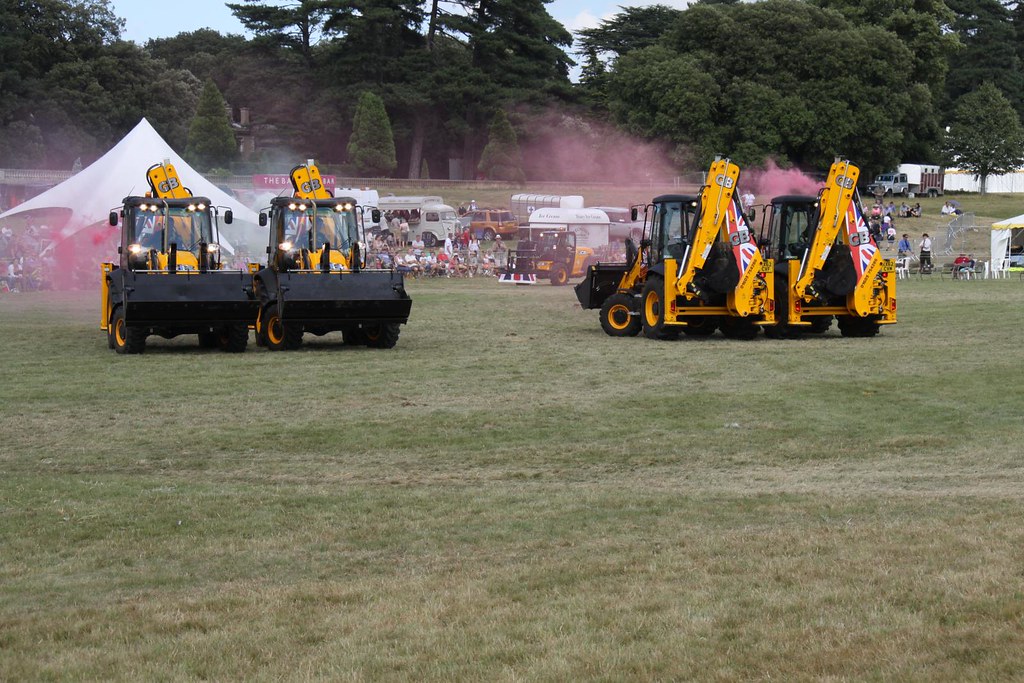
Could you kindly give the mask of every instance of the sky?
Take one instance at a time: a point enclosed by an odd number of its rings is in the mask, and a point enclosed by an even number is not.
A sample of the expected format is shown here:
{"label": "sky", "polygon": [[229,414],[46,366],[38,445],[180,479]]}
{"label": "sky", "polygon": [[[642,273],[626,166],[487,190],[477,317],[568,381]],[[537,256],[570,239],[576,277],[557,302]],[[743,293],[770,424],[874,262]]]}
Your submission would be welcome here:
{"label": "sky", "polygon": [[[116,15],[125,20],[123,38],[142,44],[151,38],[168,37],[202,28],[211,28],[223,33],[244,33],[242,26],[223,2],[215,0],[177,0],[173,3],[173,11],[168,11],[168,4],[151,0],[111,0],[111,5]],[[632,0],[555,0],[548,5],[548,12],[571,31],[595,26],[602,20],[612,17],[620,11],[619,6],[644,6],[654,4],[662,4],[682,8],[688,4],[687,0],[661,0],[657,2],[647,2]]]}

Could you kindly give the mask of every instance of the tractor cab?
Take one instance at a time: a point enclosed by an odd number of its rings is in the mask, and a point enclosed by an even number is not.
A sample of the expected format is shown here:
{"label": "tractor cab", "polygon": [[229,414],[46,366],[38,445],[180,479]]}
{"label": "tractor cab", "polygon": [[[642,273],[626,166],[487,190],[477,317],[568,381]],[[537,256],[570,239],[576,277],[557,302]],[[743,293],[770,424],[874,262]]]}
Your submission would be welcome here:
{"label": "tractor cab", "polygon": [[[345,271],[353,269],[354,257],[358,252],[358,236],[357,207],[354,199],[343,197],[323,199],[276,198],[272,201],[269,219],[271,223],[268,266],[280,272],[293,271]],[[266,214],[261,214],[260,221],[264,226],[268,220]]]}
{"label": "tractor cab", "polygon": [[[220,268],[219,247],[214,215],[208,199],[201,197],[173,198],[126,197],[123,203],[121,262],[121,267],[138,270],[181,272],[202,271]],[[118,212],[111,212],[110,225],[118,225]],[[230,210],[225,215],[225,222],[230,222]]]}
{"label": "tractor cab", "polygon": [[765,258],[773,258],[778,266],[792,259],[801,260],[813,240],[818,226],[820,209],[818,197],[806,195],[786,195],[774,198],[762,217],[759,245]]}

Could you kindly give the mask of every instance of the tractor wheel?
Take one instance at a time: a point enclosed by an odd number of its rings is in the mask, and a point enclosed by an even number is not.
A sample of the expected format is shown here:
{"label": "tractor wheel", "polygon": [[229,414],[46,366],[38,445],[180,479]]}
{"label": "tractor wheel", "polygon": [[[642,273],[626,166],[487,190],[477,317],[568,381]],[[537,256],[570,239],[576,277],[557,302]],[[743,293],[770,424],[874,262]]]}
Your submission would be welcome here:
{"label": "tractor wheel", "polygon": [[880,326],[874,318],[864,318],[853,316],[838,316],[838,327],[843,337],[873,337],[877,335],[880,330]]}
{"label": "tractor wheel", "polygon": [[120,354],[138,354],[143,352],[145,348],[146,330],[127,326],[124,315],[124,308],[119,308],[115,313],[112,323],[114,342],[114,350]]}
{"label": "tractor wheel", "polygon": [[717,316],[700,316],[694,318],[687,326],[682,328],[683,335],[691,336],[704,337],[712,335],[715,331],[719,324]]}
{"label": "tractor wheel", "polygon": [[272,351],[285,350],[295,350],[301,346],[303,330],[301,326],[295,325],[286,325],[281,319],[278,306],[276,304],[267,308],[262,319],[266,345]]}
{"label": "tractor wheel", "polygon": [[374,348],[384,348],[389,349],[394,347],[398,340],[400,332],[400,324],[396,323],[387,323],[363,328],[367,346]]}
{"label": "tractor wheel", "polygon": [[653,339],[673,339],[679,337],[679,329],[670,330],[666,329],[664,318],[664,304],[663,279],[659,276],[649,276],[642,291],[640,309],[644,336]]}
{"label": "tractor wheel", "polygon": [[201,348],[208,349],[217,348],[220,344],[220,336],[216,331],[198,332],[198,343]]}
{"label": "tractor wheel", "polygon": [[817,316],[812,319],[811,327],[805,328],[808,333],[821,334],[827,332],[832,326],[833,320],[833,316]]}
{"label": "tractor wheel", "polygon": [[603,304],[600,311],[600,318],[602,329],[609,335],[615,337],[636,336],[641,331],[642,323],[640,317],[635,310],[634,298],[627,294],[618,293],[609,297]]}
{"label": "tractor wheel", "polygon": [[219,336],[219,344],[221,349],[230,353],[240,353],[245,351],[248,343],[248,326],[244,324],[234,324],[226,327],[221,330]]}
{"label": "tractor wheel", "polygon": [[367,344],[367,340],[363,331],[358,328],[348,328],[343,330],[342,329],[343,344],[350,346],[362,346]]}
{"label": "tractor wheel", "polygon": [[567,284],[569,280],[568,270],[563,265],[556,265],[552,267],[549,275],[551,284],[557,286],[562,286]]}
{"label": "tractor wheel", "polygon": [[757,336],[759,327],[752,322],[745,319],[728,318],[723,320],[719,327],[724,337],[731,339],[744,340],[752,340]]}

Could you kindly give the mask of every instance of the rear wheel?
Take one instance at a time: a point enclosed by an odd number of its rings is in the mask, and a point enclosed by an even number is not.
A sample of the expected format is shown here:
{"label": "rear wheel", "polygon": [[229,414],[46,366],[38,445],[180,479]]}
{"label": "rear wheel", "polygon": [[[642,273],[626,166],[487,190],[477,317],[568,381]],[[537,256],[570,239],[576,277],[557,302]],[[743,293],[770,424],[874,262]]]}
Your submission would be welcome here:
{"label": "rear wheel", "polygon": [[745,319],[727,318],[720,325],[720,330],[725,337],[730,339],[747,340],[752,340],[757,336],[759,327],[749,320]]}
{"label": "rear wheel", "polygon": [[438,240],[436,236],[431,232],[424,232],[421,237],[423,241],[426,248],[433,248],[438,244]]}
{"label": "rear wheel", "polygon": [[248,330],[248,326],[243,324],[233,324],[222,329],[219,335],[219,344],[221,349],[230,353],[239,353],[244,352],[247,346],[249,337]]}
{"label": "rear wheel", "polygon": [[293,350],[301,347],[303,330],[301,326],[285,324],[281,318],[278,306],[272,305],[266,309],[262,324],[267,347],[271,350]]}
{"label": "rear wheel", "polygon": [[641,331],[642,323],[640,316],[636,314],[634,298],[627,294],[618,293],[609,297],[602,305],[600,315],[602,329],[609,335],[615,337],[636,336]]}
{"label": "rear wheel", "polygon": [[555,265],[550,272],[550,281],[552,285],[561,286],[567,284],[569,279],[568,272],[564,265]]}
{"label": "rear wheel", "polygon": [[718,326],[718,320],[716,316],[695,316],[682,330],[683,334],[690,336],[696,336],[700,337],[709,336],[713,334]]}
{"label": "rear wheel", "polygon": [[143,329],[130,327],[125,323],[124,309],[120,308],[115,312],[112,324],[114,343],[114,350],[120,354],[138,354],[143,352],[145,348],[146,331]]}
{"label": "rear wheel", "polygon": [[400,332],[400,324],[396,323],[386,323],[363,328],[367,346],[374,348],[392,348],[396,345]]}
{"label": "rear wheel", "polygon": [[872,318],[864,318],[853,316],[837,316],[838,326],[843,337],[872,337],[878,334],[880,330],[880,326],[876,320]]}
{"label": "rear wheel", "polygon": [[812,318],[810,327],[804,329],[808,332],[818,334],[825,333],[831,328],[834,317],[829,315],[830,316],[819,316]]}
{"label": "rear wheel", "polygon": [[496,235],[495,231],[487,227],[483,232],[483,241],[493,241]]}

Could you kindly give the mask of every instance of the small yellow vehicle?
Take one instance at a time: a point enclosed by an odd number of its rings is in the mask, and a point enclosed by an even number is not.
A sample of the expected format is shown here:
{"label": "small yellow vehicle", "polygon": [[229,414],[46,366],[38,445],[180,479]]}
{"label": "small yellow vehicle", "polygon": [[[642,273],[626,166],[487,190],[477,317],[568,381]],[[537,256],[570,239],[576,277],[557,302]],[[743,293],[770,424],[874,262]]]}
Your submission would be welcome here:
{"label": "small yellow vehicle", "polygon": [[575,232],[562,230],[560,231],[545,231],[539,234],[536,240],[520,240],[514,253],[510,254],[508,266],[499,275],[499,282],[521,284],[536,284],[538,278],[547,278],[552,285],[562,286],[567,284],[570,279],[584,276],[591,265],[597,262],[593,248],[577,246]]}
{"label": "small yellow vehicle", "polygon": [[789,195],[774,198],[762,217],[761,245],[776,262],[775,286],[778,323],[765,334],[777,338],[795,338],[806,332],[827,332],[835,318],[843,337],[874,337],[883,325],[896,323],[895,260],[883,258],[867,227],[856,187],[860,169],[847,160],[837,159],[831,166],[825,186],[817,196]]}
{"label": "small yellow vehicle", "polygon": [[[627,238],[627,263],[594,265],[575,291],[583,309],[601,308],[601,327],[611,336],[631,336],[643,332],[648,338],[671,339],[683,334],[706,337],[719,329],[725,337],[751,340],[761,327],[775,324],[772,260],[763,258],[734,196],[741,169],[727,159],[717,158],[707,173],[708,181],[697,196],[669,194],[660,196],[644,207],[644,234],[639,247]],[[634,221],[639,216],[638,207],[633,208]]]}
{"label": "small yellow vehicle", "polygon": [[[166,162],[149,167],[147,174],[150,190],[148,196],[126,196],[121,209],[110,212],[109,225],[121,227],[119,261],[102,264],[101,297],[101,329],[107,333],[109,347],[122,354],[143,353],[148,335],[170,338],[183,334],[197,334],[202,347],[219,347],[230,352],[244,352],[248,341],[248,329],[257,311],[251,296],[251,275],[245,271],[230,271],[222,268],[218,226],[218,212],[206,197],[195,197],[182,184],[172,164]],[[232,212],[228,208],[223,215],[224,223],[232,223]]]}

